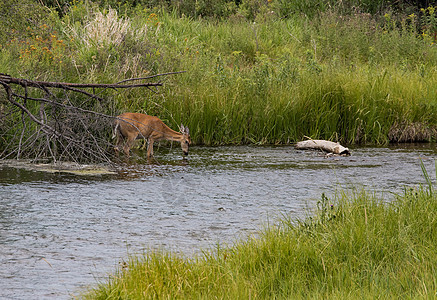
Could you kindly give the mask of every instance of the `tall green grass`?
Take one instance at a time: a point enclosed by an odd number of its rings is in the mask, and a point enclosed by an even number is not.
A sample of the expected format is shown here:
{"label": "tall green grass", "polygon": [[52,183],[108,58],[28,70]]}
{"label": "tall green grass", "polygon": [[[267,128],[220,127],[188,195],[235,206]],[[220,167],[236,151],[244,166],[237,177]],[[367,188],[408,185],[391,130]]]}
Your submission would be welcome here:
{"label": "tall green grass", "polygon": [[375,298],[394,299],[404,298],[423,299],[433,299],[437,292],[437,246],[435,242],[437,235],[437,201],[433,183],[422,164],[427,184],[416,189],[407,189],[392,201],[388,202],[374,194],[362,191],[351,193],[339,192],[333,200],[323,195],[318,203],[316,212],[303,220],[297,221],[284,217],[280,224],[268,226],[255,237],[236,242],[232,247],[219,247],[193,258],[185,258],[166,252],[152,251],[141,257],[132,257],[112,275],[84,295],[82,299],[140,299],[163,298],[179,299],[206,298],[246,299],[250,298],[309,299],[371,299]]}
{"label": "tall green grass", "polygon": [[[0,60],[4,67],[2,71],[17,77],[42,80],[80,82],[116,82],[124,79],[182,70],[187,73],[163,77],[164,86],[154,93],[144,89],[108,92],[104,95],[116,105],[118,112],[134,111],[157,115],[174,128],[182,122],[189,127],[194,142],[199,144],[284,143],[296,141],[308,136],[314,138],[333,139],[347,143],[386,143],[390,141],[435,141],[437,137],[437,68],[437,49],[429,28],[427,32],[418,30],[416,17],[388,14],[384,16],[356,12],[344,15],[337,11],[322,10],[312,17],[296,15],[283,19],[269,13],[253,22],[235,13],[225,20],[182,17],[176,11],[154,10],[139,6],[116,14],[114,10],[103,9],[89,2],[75,1],[60,19],[52,14],[39,23],[44,30],[23,35],[1,48]],[[424,11],[430,21],[432,12]]]}

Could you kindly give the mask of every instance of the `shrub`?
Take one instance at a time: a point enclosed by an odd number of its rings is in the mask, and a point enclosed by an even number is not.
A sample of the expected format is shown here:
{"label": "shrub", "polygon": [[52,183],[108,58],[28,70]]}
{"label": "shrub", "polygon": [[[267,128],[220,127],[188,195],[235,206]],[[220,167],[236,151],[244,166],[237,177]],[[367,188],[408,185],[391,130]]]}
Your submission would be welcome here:
{"label": "shrub", "polygon": [[42,33],[41,25],[45,24],[49,24],[50,14],[44,7],[31,0],[16,1],[12,0],[2,0],[0,7],[0,28],[3,28],[0,32],[0,45],[4,46],[14,38],[21,41],[38,34]]}

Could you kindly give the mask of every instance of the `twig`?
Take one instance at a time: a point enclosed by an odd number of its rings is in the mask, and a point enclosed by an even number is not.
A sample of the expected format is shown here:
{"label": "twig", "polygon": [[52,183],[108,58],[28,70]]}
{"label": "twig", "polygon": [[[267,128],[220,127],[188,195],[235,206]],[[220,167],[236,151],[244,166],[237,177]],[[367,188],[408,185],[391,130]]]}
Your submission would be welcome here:
{"label": "twig", "polygon": [[144,80],[154,78],[159,76],[163,76],[177,74],[184,73],[188,71],[178,71],[174,72],[171,72],[159,74],[154,75],[146,77],[139,78],[135,78],[127,79],[116,83],[119,84],[131,81],[140,80]]}

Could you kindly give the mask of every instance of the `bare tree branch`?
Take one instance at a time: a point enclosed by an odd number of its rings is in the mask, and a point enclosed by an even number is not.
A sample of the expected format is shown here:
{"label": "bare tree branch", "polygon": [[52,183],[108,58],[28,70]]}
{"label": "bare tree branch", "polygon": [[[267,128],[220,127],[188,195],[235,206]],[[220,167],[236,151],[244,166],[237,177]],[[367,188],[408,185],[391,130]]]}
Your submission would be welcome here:
{"label": "bare tree branch", "polygon": [[138,78],[127,79],[119,82],[116,84],[119,84],[131,81],[140,80],[144,80],[154,78],[160,76],[170,75],[177,74],[185,73],[187,71],[180,71],[176,72],[173,72],[158,74],[146,77]]}
{"label": "bare tree branch", "polygon": [[[33,81],[25,79],[14,78],[8,75],[4,74],[0,74],[0,81],[1,81],[7,84],[16,84],[20,85],[24,87],[38,87],[36,88],[48,87],[65,89],[72,88],[111,88],[115,89],[120,88],[132,88],[141,87],[162,86],[162,83],[158,82],[159,83],[146,83],[129,85],[115,84],[95,84],[73,83],[52,82],[40,81]],[[135,79],[129,79],[132,80],[137,80]]]}
{"label": "bare tree branch", "polygon": [[[120,89],[144,87],[154,92],[152,88],[162,86],[162,82],[152,83],[124,84],[124,83],[139,80],[146,80],[160,76],[183,73],[184,72],[170,72],[142,78],[131,78],[115,84],[95,84],[54,82],[38,81],[16,78],[0,73],[0,85],[5,89],[6,101],[0,101],[0,159],[15,157],[20,158],[40,159],[56,161],[67,160],[86,163],[111,163],[116,159],[111,138],[112,134],[112,125],[117,113],[108,109],[115,109],[113,104],[107,100],[97,95],[94,89],[99,89],[99,93],[106,89]],[[90,99],[99,101],[96,110],[88,110]],[[74,97],[75,93],[84,95],[89,99],[78,104],[80,98]],[[30,89],[40,90],[44,96],[40,97],[34,97],[39,94]],[[60,89],[65,93],[51,92],[53,88]],[[12,85],[18,85],[24,89],[12,89]],[[92,92],[84,90],[92,88]]]}

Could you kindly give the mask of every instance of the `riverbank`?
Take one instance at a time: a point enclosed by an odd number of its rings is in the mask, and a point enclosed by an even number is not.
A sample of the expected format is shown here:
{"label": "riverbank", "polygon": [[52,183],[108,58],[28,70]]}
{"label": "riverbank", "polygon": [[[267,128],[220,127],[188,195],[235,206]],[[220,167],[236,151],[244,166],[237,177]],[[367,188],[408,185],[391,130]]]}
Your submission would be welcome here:
{"label": "riverbank", "polygon": [[332,200],[323,195],[317,204],[317,213],[301,222],[284,217],[279,226],[270,226],[263,230],[255,237],[237,242],[231,247],[218,247],[195,258],[190,259],[165,252],[153,251],[141,257],[131,257],[112,275],[81,298],[86,299],[140,299],[163,298],[181,299],[192,298],[220,298],[241,299],[256,298],[331,299],[360,298],[369,299],[382,297],[387,299],[412,298],[434,298],[437,292],[436,276],[437,250],[435,242],[437,235],[437,199],[433,183],[424,169],[427,185],[414,189],[407,189],[391,203],[386,203],[375,195],[360,190],[351,194],[339,192]]}
{"label": "riverbank", "polygon": [[103,165],[86,165],[80,164],[73,162],[54,162],[50,163],[36,162],[29,160],[20,160],[8,159],[6,160],[0,160],[0,168],[6,167],[34,171],[52,173],[67,173],[82,176],[93,176],[110,175],[114,175],[118,174],[116,170],[113,166]]}
{"label": "riverbank", "polygon": [[[105,102],[91,101],[83,96],[70,96],[68,100],[70,104],[112,115],[127,111],[142,112],[158,116],[174,130],[182,123],[189,127],[193,143],[208,145],[241,144],[284,144],[301,140],[306,136],[316,139],[334,140],[346,145],[359,144],[385,144],[389,142],[425,142],[437,140],[437,69],[437,48],[432,34],[437,11],[432,7],[416,14],[389,11],[371,14],[357,9],[351,13],[333,9],[305,15],[295,13],[284,17],[262,9],[253,20],[236,11],[226,18],[192,18],[174,11],[144,6],[118,8],[101,6],[88,2],[77,1],[60,15],[52,13],[38,19],[39,26],[10,30],[10,35],[3,38],[0,54],[4,72],[16,77],[50,81],[92,83],[114,83],[130,78],[138,78],[175,71],[186,71],[185,73],[156,78],[165,84],[153,92],[139,88],[121,92],[104,90],[99,93]],[[21,132],[21,113],[2,102],[2,115],[9,117],[3,123],[13,122],[15,131]],[[29,100],[29,110],[38,115],[41,108]],[[2,137],[7,145],[8,139],[20,135],[10,132]],[[109,140],[111,128],[106,129]]]}

